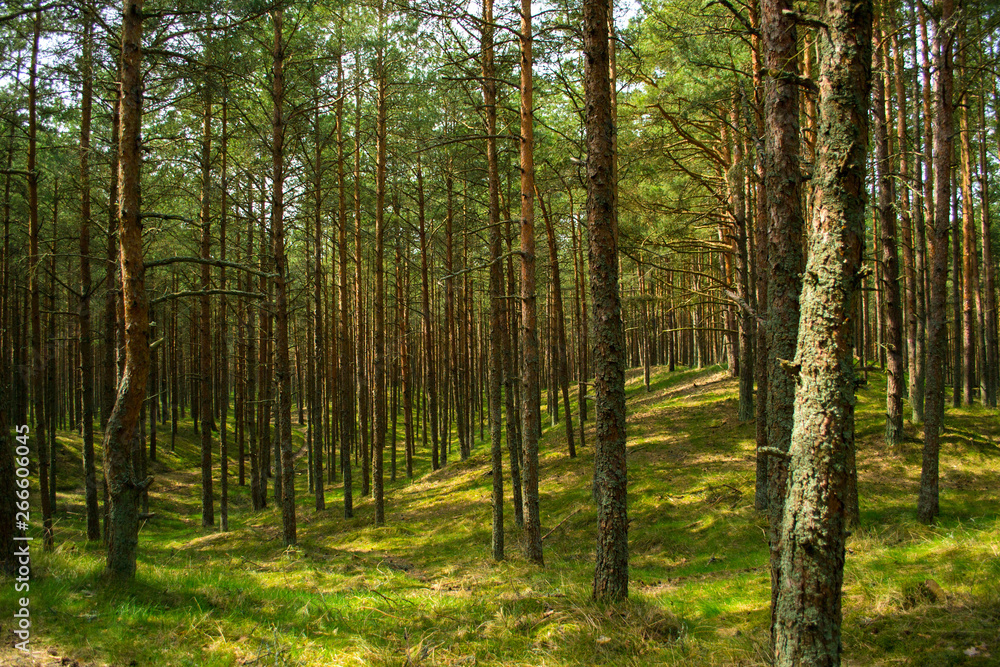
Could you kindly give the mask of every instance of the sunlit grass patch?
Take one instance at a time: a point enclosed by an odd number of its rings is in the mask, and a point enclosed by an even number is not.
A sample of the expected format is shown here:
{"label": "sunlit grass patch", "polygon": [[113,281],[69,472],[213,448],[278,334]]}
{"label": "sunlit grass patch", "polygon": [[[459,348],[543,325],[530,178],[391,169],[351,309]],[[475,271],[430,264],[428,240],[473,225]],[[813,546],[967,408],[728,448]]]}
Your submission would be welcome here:
{"label": "sunlit grass patch", "polygon": [[[506,561],[495,563],[490,558],[491,479],[487,449],[478,439],[471,458],[459,462],[455,435],[449,465],[431,473],[429,455],[418,443],[414,479],[386,483],[387,526],[374,527],[372,501],[360,496],[359,471],[355,472],[355,518],[343,519],[341,485],[327,486],[327,511],[315,513],[302,457],[297,465],[299,544],[284,549],[270,482],[268,509],[252,513],[247,489],[230,480],[230,532],[201,528],[199,478],[200,442],[189,421],[182,424],[172,453],[168,427],[160,427],[149,509],[157,515],[141,527],[138,580],[122,591],[109,591],[101,578],[103,547],[85,543],[79,434],[60,434],[57,547],[50,555],[33,551],[32,610],[37,645],[86,664],[189,665],[285,664],[290,665],[767,665],[769,582],[766,518],[754,509],[754,424],[737,422],[737,384],[721,367],[654,371],[648,394],[639,371],[629,374],[630,602],[609,608],[591,602],[597,511],[590,497],[593,463],[593,421],[586,423],[586,444],[569,460],[564,426],[543,414],[540,489],[546,567],[531,566],[521,556],[505,452]],[[848,665],[991,664],[1000,641],[1000,495],[1000,418],[981,407],[949,409],[941,463],[942,515],[934,527],[917,524],[914,511],[920,466],[920,429],[906,422],[907,439],[898,453],[884,448],[884,377],[872,371],[858,399],[858,458],[862,524],[848,540],[844,592],[844,646]],[[944,592],[936,598],[926,592],[930,579]],[[11,587],[4,587],[0,600],[11,600]],[[963,652],[976,646],[975,660]]]}

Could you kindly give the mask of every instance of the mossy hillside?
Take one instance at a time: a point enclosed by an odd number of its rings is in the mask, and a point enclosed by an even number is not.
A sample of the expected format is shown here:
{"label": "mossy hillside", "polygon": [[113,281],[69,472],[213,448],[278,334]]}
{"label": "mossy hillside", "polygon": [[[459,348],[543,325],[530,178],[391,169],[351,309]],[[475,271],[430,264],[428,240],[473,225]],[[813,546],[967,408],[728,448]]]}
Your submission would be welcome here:
{"label": "mossy hillside", "polygon": [[[102,548],[85,543],[78,436],[60,433],[60,475],[56,551],[33,553],[32,605],[33,647],[85,664],[188,665],[282,664],[293,665],[764,665],[767,661],[769,588],[765,518],[753,510],[754,426],[737,422],[737,384],[718,368],[667,373],[658,368],[648,394],[636,373],[628,380],[629,433],[631,600],[621,608],[603,607],[590,601],[596,514],[590,499],[593,436],[592,421],[578,459],[567,458],[564,425],[546,425],[541,444],[541,506],[546,564],[541,570],[521,560],[507,485],[507,562],[490,560],[490,480],[487,448],[478,443],[473,458],[430,473],[429,454],[418,450],[414,479],[387,483],[387,526],[374,528],[372,501],[359,498],[355,473],[355,519],[343,520],[339,485],[327,491],[327,511],[316,513],[306,486],[305,457],[298,459],[299,545],[283,549],[278,511],[251,512],[248,491],[231,482],[230,533],[200,528],[199,443],[188,422],[182,426],[175,453],[169,452],[168,431],[161,430],[149,507],[157,515],[141,527],[138,581],[126,590],[108,591],[101,580]],[[848,540],[844,601],[844,645],[848,665],[996,664],[1000,653],[1000,527],[997,516],[1000,470],[1000,417],[979,407],[949,410],[942,454],[942,516],[934,527],[921,526],[914,518],[920,467],[920,432],[908,424],[900,454],[883,449],[884,378],[874,372],[859,392],[857,416],[862,525]],[[935,579],[945,595],[935,600],[923,590],[926,579]],[[0,651],[0,662],[28,664],[8,646]],[[13,586],[4,584],[0,598],[12,606]]]}

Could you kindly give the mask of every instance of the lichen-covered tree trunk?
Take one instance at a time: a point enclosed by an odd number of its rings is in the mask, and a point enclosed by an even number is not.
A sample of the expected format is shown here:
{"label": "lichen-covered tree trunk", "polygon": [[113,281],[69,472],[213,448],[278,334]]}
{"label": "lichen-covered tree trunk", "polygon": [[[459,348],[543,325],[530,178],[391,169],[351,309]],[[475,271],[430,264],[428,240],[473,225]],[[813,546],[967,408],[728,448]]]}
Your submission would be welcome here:
{"label": "lichen-covered tree trunk", "polygon": [[897,450],[901,442],[903,425],[902,404],[904,385],[904,369],[902,339],[902,315],[899,282],[899,263],[896,242],[896,226],[895,191],[889,155],[888,117],[886,88],[888,57],[887,36],[883,31],[876,57],[878,73],[874,81],[874,97],[872,104],[877,175],[877,205],[882,255],[881,283],[883,315],[885,323],[885,349],[887,361],[887,381],[885,439],[886,446],[893,451]]}
{"label": "lichen-covered tree trunk", "polygon": [[288,314],[288,264],[285,247],[284,204],[284,139],[287,120],[284,115],[284,68],[286,43],[283,38],[283,10],[277,9],[272,12],[274,35],[272,55],[273,68],[272,167],[272,214],[271,218],[275,272],[275,326],[274,350],[275,382],[278,391],[276,417],[276,435],[280,459],[275,461],[276,468],[280,465],[281,493],[280,497],[284,544],[288,546],[296,543],[294,459],[291,437],[291,370],[289,357]]}
{"label": "lichen-covered tree trunk", "polygon": [[132,463],[132,444],[138,433],[140,410],[146,395],[149,364],[149,322],[142,245],[142,226],[140,214],[141,116],[142,110],[141,51],[143,0],[125,0],[123,8],[122,46],[121,109],[119,148],[119,237],[124,316],[125,362],[114,407],[109,417],[103,444],[105,477],[107,481],[109,501],[106,572],[112,579],[127,580],[135,577],[138,540],[138,500],[152,479],[136,480]]}
{"label": "lichen-covered tree trunk", "polygon": [[782,524],[781,581],[777,609],[774,664],[779,667],[840,665],[841,646],[841,591],[845,550],[848,452],[854,440],[854,322],[861,281],[860,271],[864,248],[866,191],[865,185],[871,64],[872,0],[827,0],[820,18],[827,26],[818,33],[820,59],[817,150],[812,217],[808,237],[808,260],[803,281],[797,357],[797,375],[787,497]]}
{"label": "lichen-covered tree trunk", "polygon": [[939,511],[939,452],[944,410],[946,335],[946,304],[949,220],[951,197],[951,183],[953,106],[952,101],[953,78],[952,63],[953,29],[951,23],[954,12],[954,0],[939,0],[934,4],[940,11],[939,30],[935,32],[933,47],[935,63],[933,74],[935,82],[934,153],[934,213],[929,238],[930,268],[927,319],[927,357],[925,429],[920,488],[917,511],[918,519],[924,523],[931,523]]}
{"label": "lichen-covered tree trunk", "polygon": [[624,376],[626,353],[619,287],[619,279],[613,138],[616,131],[612,117],[608,43],[609,3],[604,0],[585,0],[583,7],[585,70],[584,78],[587,142],[587,215],[589,231],[590,286],[592,295],[596,402],[595,487],[598,506],[598,533],[593,595],[596,600],[615,602],[625,600],[628,595],[628,542],[626,438]]}
{"label": "lichen-covered tree trunk", "polygon": [[[538,564],[543,564],[538,491],[538,444],[540,429],[540,401],[534,399],[539,390],[539,347],[537,329],[537,315],[535,265],[534,204],[533,75],[531,0],[521,0],[520,59],[520,105],[521,231],[521,303],[522,401],[521,406],[523,467],[522,472],[524,512],[524,551],[527,559]],[[494,143],[492,161],[491,200],[497,199],[496,216],[491,205],[491,223],[499,226],[498,178]],[[492,33],[490,39],[490,74],[483,75],[492,78]],[[495,110],[492,123],[487,130],[489,135],[495,135]],[[487,106],[495,105],[495,87],[492,101],[487,101]]]}
{"label": "lichen-covered tree trunk", "polygon": [[791,361],[795,357],[799,320],[799,298],[802,283],[803,247],[802,177],[800,158],[799,107],[796,23],[787,12],[793,9],[791,0],[763,0],[761,23],[766,66],[768,73],[764,100],[766,133],[764,164],[768,235],[767,239],[769,268],[767,300],[768,366],[767,415],[768,448],[778,453],[770,457],[768,463],[768,493],[771,582],[772,634],[777,597],[780,588],[781,528],[788,470],[787,458],[782,454],[788,450],[791,437],[795,380],[781,363]]}

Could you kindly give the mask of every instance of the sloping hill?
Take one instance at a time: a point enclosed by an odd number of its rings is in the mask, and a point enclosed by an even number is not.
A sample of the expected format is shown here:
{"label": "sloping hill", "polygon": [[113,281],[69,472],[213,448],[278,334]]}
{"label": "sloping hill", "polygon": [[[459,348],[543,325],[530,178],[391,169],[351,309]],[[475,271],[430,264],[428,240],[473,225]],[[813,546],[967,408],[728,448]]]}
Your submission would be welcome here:
{"label": "sloping hill", "polygon": [[[298,461],[299,546],[282,549],[279,514],[272,508],[252,514],[246,489],[232,485],[229,534],[201,529],[197,444],[187,427],[174,454],[162,449],[149,505],[157,515],[141,528],[139,578],[131,590],[110,594],[100,586],[101,548],[84,543],[77,438],[63,433],[57,551],[35,555],[31,602],[35,655],[30,661],[6,646],[0,656],[4,664],[41,664],[186,665],[767,665],[769,587],[765,518],[753,509],[754,426],[736,421],[736,384],[721,368],[656,373],[649,394],[634,375],[629,382],[629,434],[631,601],[620,608],[603,607],[589,602],[597,515],[590,498],[593,432],[575,460],[566,455],[564,426],[547,424],[541,446],[541,507],[546,567],[529,566],[520,556],[507,478],[507,561],[490,560],[490,479],[486,447],[478,443],[473,457],[430,474],[428,457],[418,452],[415,480],[387,483],[387,527],[373,528],[371,500],[355,498],[355,519],[343,520],[339,485],[327,494],[328,511],[316,513],[306,489],[305,459]],[[873,372],[858,402],[859,466],[863,526],[848,540],[844,634],[848,665],[1000,665],[1000,484],[1000,418],[981,408],[949,410],[942,459],[942,518],[936,527],[920,526],[914,517],[921,444],[910,439],[898,457],[881,447],[884,380]],[[12,586],[4,586],[2,600],[13,602]],[[907,436],[920,435],[907,423]]]}

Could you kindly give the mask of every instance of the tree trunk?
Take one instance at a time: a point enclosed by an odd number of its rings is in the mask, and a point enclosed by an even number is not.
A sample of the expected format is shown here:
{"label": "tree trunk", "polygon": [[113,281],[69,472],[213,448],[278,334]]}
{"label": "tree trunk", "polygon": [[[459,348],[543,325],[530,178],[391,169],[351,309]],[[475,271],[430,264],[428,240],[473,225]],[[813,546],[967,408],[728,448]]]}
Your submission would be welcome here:
{"label": "tree trunk", "polygon": [[[998,360],[998,330],[995,279],[995,270],[993,259],[989,198],[981,195],[980,234],[980,242],[982,246],[982,259],[983,279],[981,287],[983,293],[982,302],[983,306],[981,315],[985,325],[984,335],[983,392],[985,405],[992,408],[997,408]],[[985,136],[979,143],[979,167],[980,193],[988,193],[988,166]],[[980,124],[985,135],[986,121],[986,93],[984,89],[980,99]],[[995,98],[994,109],[997,109]]]}
{"label": "tree trunk", "polygon": [[887,68],[889,63],[887,33],[883,30],[876,56],[873,106],[875,157],[877,173],[877,209],[881,239],[882,261],[881,283],[883,315],[886,325],[887,388],[886,405],[885,444],[890,451],[898,451],[903,435],[902,403],[904,383],[904,369],[902,339],[902,316],[899,285],[898,254],[896,244],[896,228],[895,195],[890,158],[887,113],[888,107],[885,82],[888,78]]}
{"label": "tree trunk", "polygon": [[[385,524],[385,509],[383,483],[383,462],[386,433],[385,349],[384,258],[384,245],[385,229],[384,214],[386,187],[387,96],[388,91],[384,52],[384,48],[380,45],[377,51],[376,71],[377,75],[376,145],[375,276],[374,309],[374,350],[373,369],[375,389],[375,424],[373,462],[373,492],[375,504],[375,525]],[[385,13],[384,2],[379,3],[379,35],[385,35]]]}
{"label": "tree trunk", "polygon": [[[212,468],[212,439],[213,421],[212,398],[211,310],[208,290],[211,286],[211,267],[207,263],[201,265],[201,287],[199,328],[199,360],[201,441],[202,527],[215,526]],[[206,84],[203,89],[203,136],[201,148],[201,202],[200,213],[201,235],[201,255],[203,259],[211,259],[211,181],[212,105],[210,87]]]}
{"label": "tree trunk", "polygon": [[[339,201],[339,223],[338,235],[341,307],[341,351],[340,355],[341,389],[340,404],[341,464],[344,492],[344,518],[353,518],[353,487],[351,455],[355,445],[355,399],[354,366],[355,360],[351,327],[351,300],[349,295],[347,265],[347,231],[346,186],[344,161],[343,108],[343,70],[341,54],[342,44],[341,38],[338,53],[338,85],[337,120]],[[360,266],[360,256],[355,259]]]}
{"label": "tree trunk", "polygon": [[38,450],[40,491],[43,521],[44,545],[47,550],[53,547],[52,509],[49,488],[49,457],[47,431],[55,425],[48,422],[45,401],[45,382],[47,365],[52,362],[44,357],[40,309],[40,289],[39,281],[41,273],[39,262],[38,177],[36,158],[37,145],[36,138],[37,129],[36,112],[37,97],[36,88],[38,53],[42,19],[41,9],[36,9],[34,22],[29,84],[29,109],[27,173],[29,216],[29,283],[32,339],[32,382],[31,392],[34,405],[35,427],[35,439]]}
{"label": "tree trunk", "polygon": [[355,231],[355,311],[358,315],[357,322],[357,352],[355,368],[357,375],[358,399],[358,414],[360,421],[360,454],[362,469],[361,490],[362,496],[368,497],[370,486],[370,470],[368,414],[369,410],[369,388],[365,353],[367,344],[364,287],[362,272],[361,213],[361,194],[360,187],[361,171],[360,162],[361,140],[360,133],[361,111],[361,97],[360,72],[358,72],[356,86],[354,138],[354,209]]}
{"label": "tree trunk", "polygon": [[119,150],[120,182],[119,222],[120,256],[124,310],[125,365],[114,407],[109,417],[104,439],[104,471],[109,493],[109,518],[106,572],[113,580],[131,580],[135,577],[138,540],[138,502],[142,492],[152,482],[151,477],[141,481],[134,476],[131,445],[137,435],[140,410],[146,394],[149,360],[149,323],[142,244],[142,225],[140,217],[141,115],[142,108],[141,51],[143,0],[125,0],[123,10],[122,39],[121,112]]}
{"label": "tree trunk", "polygon": [[[257,346],[258,332],[263,321],[259,308],[251,306],[247,312],[247,330],[246,353],[244,366],[246,377],[245,402],[245,420],[250,460],[250,482],[251,508],[256,511],[264,507],[264,499],[262,495],[262,479],[266,480],[266,472],[263,468],[263,457],[260,450],[260,441],[258,437],[258,423],[256,418],[259,414],[260,398],[257,379],[260,371]],[[253,192],[248,195],[247,244],[247,264],[254,258],[254,240],[255,222],[253,208]],[[249,285],[251,279],[247,276],[246,280]]]}
{"label": "tree trunk", "polygon": [[[903,71],[903,55],[900,50],[896,32],[895,19],[890,17],[889,24],[893,54],[892,60],[896,97],[896,149],[899,177],[903,185],[899,190],[904,281],[905,288],[904,297],[905,329],[907,357],[908,394],[911,405],[922,398],[918,390],[918,352],[922,352],[922,347],[918,347],[917,277],[916,273],[912,210],[910,192],[915,185],[910,176],[910,151],[907,129],[906,89]],[[883,59],[888,60],[888,53],[883,50]],[[888,63],[886,63],[886,76],[888,81]],[[888,83],[885,92],[888,98]]]}
{"label": "tree trunk", "polygon": [[[224,533],[229,530],[228,515],[229,455],[227,426],[229,402],[229,373],[228,346],[229,334],[227,322],[228,309],[226,296],[223,292],[220,298],[218,321],[219,342],[217,346],[220,407],[220,515],[221,529]],[[222,108],[222,131],[221,142],[222,164],[220,202],[220,259],[225,262],[227,249],[228,187],[228,87],[223,93]],[[221,290],[226,290],[227,286],[226,266],[220,267],[219,286]]]}
{"label": "tree trunk", "polygon": [[585,66],[584,81],[587,139],[587,212],[590,246],[590,283],[593,306],[596,405],[595,492],[598,508],[598,534],[593,596],[600,601],[617,602],[628,597],[628,543],[626,437],[624,377],[626,354],[619,288],[619,277],[614,162],[614,137],[616,130],[612,116],[612,94],[609,69],[609,3],[604,0],[584,0],[583,10]]}
{"label": "tree trunk", "polygon": [[744,174],[743,138],[740,132],[740,107],[741,97],[736,95],[729,115],[733,130],[731,161],[728,179],[733,220],[732,240],[731,245],[735,259],[735,279],[738,298],[741,302],[738,319],[739,391],[738,421],[748,422],[754,419],[753,381],[754,375],[753,333],[755,325],[749,306],[751,301],[750,293],[745,181]]}
{"label": "tree trunk", "polygon": [[[419,153],[417,159],[417,192],[419,236],[421,251],[421,285],[424,344],[424,358],[426,362],[427,392],[429,400],[429,416],[431,435],[432,458],[436,460],[439,446],[437,376],[434,354],[435,349],[431,310],[428,271],[428,259],[430,252],[430,241],[427,236],[425,220],[425,206],[423,180]],[[412,457],[408,453],[407,464],[407,478],[412,478]]]}
{"label": "tree trunk", "polygon": [[[82,20],[83,28],[82,89],[80,143],[80,180],[81,198],[80,221],[80,264],[81,278],[79,322],[79,337],[81,364],[83,455],[85,502],[87,522],[87,540],[94,541],[100,540],[100,526],[95,465],[93,421],[94,417],[94,375],[91,333],[91,306],[92,286],[90,260],[91,193],[90,184],[90,151],[93,73],[92,67],[93,23],[88,9]],[[8,431],[5,424],[0,423],[0,437],[5,437]],[[6,371],[0,378],[6,385]],[[6,345],[2,351],[6,362]],[[5,321],[2,329],[7,330]]]}
{"label": "tree trunk", "polygon": [[[310,382],[311,407],[309,417],[309,421],[313,442],[313,469],[314,499],[316,512],[325,510],[325,502],[323,468],[323,452],[324,448],[323,427],[324,416],[326,411],[322,385],[326,373],[324,328],[323,289],[324,279],[322,249],[323,245],[322,212],[323,197],[322,192],[322,139],[320,135],[320,125],[319,104],[317,98],[315,116],[314,194],[313,249],[314,253],[313,300],[313,325],[314,347],[311,361],[314,367]],[[318,98],[318,84],[316,94]]]}
{"label": "tree trunk", "polygon": [[[799,320],[799,299],[804,261],[803,248],[802,176],[800,166],[799,100],[797,77],[797,29],[794,20],[786,13],[793,8],[789,0],[764,0],[762,4],[762,34],[768,75],[764,100],[766,129],[764,167],[767,209],[769,274],[767,295],[768,352],[767,427],[769,449],[783,453],[788,451],[791,436],[795,380],[782,366],[781,361],[790,361],[795,357]],[[788,472],[788,461],[783,455],[773,455],[768,460],[768,493],[771,584],[772,638],[778,594],[781,589],[781,525]]]}
{"label": "tree trunk", "polygon": [[778,598],[774,664],[780,667],[804,665],[831,666],[841,665],[841,591],[847,530],[843,508],[847,500],[847,458],[854,441],[854,374],[853,327],[865,239],[865,179],[871,70],[872,1],[830,0],[823,7],[824,29],[818,32],[820,59],[817,150],[818,159],[814,180],[814,211],[809,235],[808,260],[802,291],[797,362],[798,373],[791,444],[787,501],[784,510],[781,539],[781,586]]}
{"label": "tree trunk", "polygon": [[283,40],[283,10],[277,8],[272,14],[274,33],[273,59],[272,186],[272,228],[275,271],[275,378],[278,391],[276,429],[280,452],[280,463],[276,460],[274,465],[281,467],[281,501],[284,546],[294,545],[296,541],[294,458],[291,437],[291,394],[292,382],[289,355],[287,275],[288,266],[285,248],[284,207],[284,138],[287,120],[284,115],[284,62],[287,45]]}
{"label": "tree trunk", "polygon": [[[554,316],[556,331],[555,336],[557,341],[555,346],[558,385],[561,389],[565,415],[568,449],[570,458],[576,458],[572,415],[569,394],[568,348],[565,327],[565,320],[558,253],[553,223],[541,195],[536,191],[546,227],[553,291]],[[645,358],[647,363],[646,374],[648,391],[648,366],[649,356],[647,351]],[[640,335],[647,336],[646,331]]]}
{"label": "tree trunk", "polygon": [[[538,492],[538,442],[540,430],[539,406],[535,399],[539,386],[539,346],[537,332],[534,217],[533,97],[532,34],[531,0],[521,0],[520,61],[520,89],[521,253],[522,371],[522,443],[524,463],[522,473],[524,512],[524,552],[527,559],[540,565],[543,561]],[[492,30],[489,35],[489,67],[487,71],[487,49],[484,36],[484,93],[487,109],[487,134],[492,138],[496,133],[495,91]],[[490,225],[499,227],[498,174],[495,139],[488,139],[488,159],[490,163]],[[499,413],[496,433],[493,439],[494,451],[499,452]],[[497,227],[497,246],[493,261],[499,265],[499,231]],[[496,266],[498,283],[496,287],[497,300],[501,290],[499,274],[500,267]],[[490,323],[493,328],[499,327],[499,321]],[[490,3],[490,18],[492,22],[492,3]],[[491,264],[491,287],[493,277]],[[494,337],[500,335],[493,330]]]}
{"label": "tree trunk", "polygon": [[[970,97],[967,88],[963,93],[961,106],[960,127],[961,151],[960,156],[962,205],[963,279],[962,302],[963,342],[964,354],[962,368],[963,389],[966,405],[972,405],[974,401],[974,389],[977,385],[977,334],[978,328],[976,300],[979,284],[979,267],[976,241],[975,209],[972,188],[972,153],[969,118],[971,107]],[[962,64],[959,75],[961,80],[965,71],[965,49],[960,49],[960,59]]]}
{"label": "tree trunk", "polygon": [[931,523],[939,511],[939,464],[940,436],[943,426],[945,381],[944,372],[946,345],[946,302],[948,251],[949,211],[951,196],[952,133],[952,93],[953,83],[952,60],[953,35],[951,25],[954,8],[953,0],[937,0],[935,5],[941,12],[938,25],[943,27],[935,33],[933,49],[935,62],[934,75],[935,80],[934,167],[934,214],[929,246],[931,270],[927,320],[927,337],[926,418],[920,489],[917,511],[918,519],[924,523]]}

